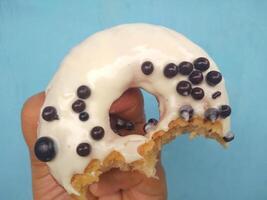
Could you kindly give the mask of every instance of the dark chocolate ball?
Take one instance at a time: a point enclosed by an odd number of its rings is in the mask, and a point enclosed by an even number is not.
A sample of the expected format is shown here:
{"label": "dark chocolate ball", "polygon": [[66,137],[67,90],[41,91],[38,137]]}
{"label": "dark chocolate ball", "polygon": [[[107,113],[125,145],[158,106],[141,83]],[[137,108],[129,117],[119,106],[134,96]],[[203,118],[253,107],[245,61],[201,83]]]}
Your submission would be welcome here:
{"label": "dark chocolate ball", "polygon": [[82,99],[86,99],[91,95],[91,91],[89,87],[85,85],[80,86],[77,90],[77,96]]}
{"label": "dark chocolate ball", "polygon": [[194,113],[194,111],[192,107],[193,106],[188,105],[184,105],[180,107],[179,112],[179,116],[187,121],[188,120],[192,118]]}
{"label": "dark chocolate ball", "polygon": [[199,70],[203,72],[207,70],[210,66],[210,63],[208,59],[204,57],[200,57],[198,58],[193,62],[195,67],[195,69]]}
{"label": "dark chocolate ball", "polygon": [[159,124],[158,123],[158,120],[154,118],[150,118],[148,121],[148,123],[155,125]]}
{"label": "dark chocolate ball", "polygon": [[193,99],[198,100],[204,99],[203,98],[205,94],[203,89],[199,87],[194,87],[196,88],[193,88],[191,92],[191,97],[192,95]]}
{"label": "dark chocolate ball", "polygon": [[77,154],[82,157],[84,157],[88,156],[91,152],[91,145],[88,143],[81,143],[77,146],[76,150]]}
{"label": "dark chocolate ball", "polygon": [[143,129],[145,133],[146,133],[153,129],[158,123],[158,120],[153,118],[151,118],[144,124]]}
{"label": "dark chocolate ball", "polygon": [[84,111],[86,107],[86,105],[84,101],[79,99],[80,100],[76,100],[72,105],[72,108],[74,112],[79,113]]}
{"label": "dark chocolate ball", "polygon": [[47,137],[40,137],[36,142],[34,147],[34,151],[35,155],[40,161],[44,162],[48,162],[54,159],[56,155],[55,145],[53,140],[51,138]]}
{"label": "dark chocolate ball", "polygon": [[216,92],[212,94],[212,98],[215,99],[221,96],[221,92],[220,91],[216,91]]}
{"label": "dark chocolate ball", "polygon": [[232,132],[228,132],[226,136],[223,137],[223,140],[226,142],[231,142],[235,137],[235,136]]}
{"label": "dark chocolate ball", "polygon": [[81,112],[79,115],[79,119],[82,121],[87,121],[89,118],[89,114],[86,112]]}
{"label": "dark chocolate ball", "polygon": [[126,130],[134,130],[135,126],[134,123],[129,121],[130,122],[126,122],[125,127]]}
{"label": "dark chocolate ball", "polygon": [[141,66],[142,73],[143,72],[146,76],[147,75],[153,74],[152,73],[154,69],[153,63],[149,61],[145,61]]}
{"label": "dark chocolate ball", "polygon": [[42,118],[47,121],[59,120],[57,119],[59,119],[56,108],[52,106],[48,106],[44,108],[42,112]]}
{"label": "dark chocolate ball", "polygon": [[105,132],[103,128],[101,126],[97,126],[93,128],[90,133],[92,138],[95,140],[101,140],[104,136]]}
{"label": "dark chocolate ball", "polygon": [[219,110],[220,112],[220,117],[222,118],[226,118],[231,115],[231,107],[227,105],[222,105]]}
{"label": "dark chocolate ball", "polygon": [[187,81],[181,81],[177,84],[176,88],[176,90],[180,95],[184,96],[187,96],[191,94],[192,87],[190,83]]}
{"label": "dark chocolate ball", "polygon": [[219,110],[218,110],[215,108],[209,108],[205,111],[205,115],[204,113],[206,119],[211,121],[214,122],[219,116]]}
{"label": "dark chocolate ball", "polygon": [[202,72],[198,70],[194,70],[189,76],[188,78],[192,84],[196,85],[201,83],[203,80],[203,76]]}
{"label": "dark chocolate ball", "polygon": [[165,77],[170,78],[172,78],[178,74],[178,66],[173,63],[169,63],[169,64],[165,66],[163,73],[164,73]]}
{"label": "dark chocolate ball", "polygon": [[150,125],[148,122],[144,124],[143,129],[144,133],[147,133],[149,129]]}
{"label": "dark chocolate ball", "polygon": [[185,75],[189,75],[193,70],[193,64],[189,62],[185,61],[181,62],[178,66],[178,67],[180,74]]}
{"label": "dark chocolate ball", "polygon": [[210,71],[206,76],[206,81],[210,86],[214,86],[220,83],[222,79],[222,76],[220,72],[216,71]]}
{"label": "dark chocolate ball", "polygon": [[118,118],[116,119],[115,128],[118,130],[120,130],[125,128],[126,122],[126,121],[120,118]]}

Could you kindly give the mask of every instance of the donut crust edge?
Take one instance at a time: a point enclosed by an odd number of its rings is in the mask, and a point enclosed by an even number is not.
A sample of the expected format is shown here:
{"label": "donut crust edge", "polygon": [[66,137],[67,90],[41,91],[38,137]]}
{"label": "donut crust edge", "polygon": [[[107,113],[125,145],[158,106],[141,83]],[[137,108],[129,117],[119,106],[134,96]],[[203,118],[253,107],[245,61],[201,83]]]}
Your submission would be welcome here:
{"label": "donut crust edge", "polygon": [[201,135],[207,138],[211,138],[217,140],[222,146],[227,147],[227,143],[223,140],[222,131],[222,125],[220,121],[217,121],[213,123],[209,121],[199,117],[195,117],[190,120],[186,121],[181,118],[171,121],[168,126],[169,127],[168,131],[161,130],[154,133],[151,140],[146,143],[139,146],[138,150],[139,154],[144,158],[130,163],[126,163],[125,159],[119,152],[113,151],[101,162],[100,160],[96,159],[91,160],[85,169],[83,174],[76,174],[72,176],[71,183],[75,190],[79,192],[80,196],[72,194],[72,198],[78,200],[86,200],[87,198],[88,186],[93,183],[98,182],[99,176],[103,173],[108,171],[113,168],[118,168],[123,171],[138,171],[144,174],[148,177],[155,177],[155,167],[158,160],[158,156],[160,151],[164,144],[168,143],[174,139],[178,136],[186,133],[190,134],[189,138],[192,139],[197,136]]}

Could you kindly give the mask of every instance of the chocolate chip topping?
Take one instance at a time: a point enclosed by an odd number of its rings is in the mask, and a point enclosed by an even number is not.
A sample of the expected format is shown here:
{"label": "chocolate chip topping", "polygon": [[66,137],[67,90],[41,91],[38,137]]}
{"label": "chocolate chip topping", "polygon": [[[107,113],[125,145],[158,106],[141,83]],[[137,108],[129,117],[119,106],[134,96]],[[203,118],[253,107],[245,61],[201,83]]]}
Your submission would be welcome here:
{"label": "chocolate chip topping", "polygon": [[192,95],[193,99],[198,100],[204,99],[203,98],[205,94],[203,89],[199,87],[194,87],[196,88],[193,88],[191,92],[191,97]]}
{"label": "chocolate chip topping", "polygon": [[48,106],[44,108],[42,112],[42,118],[47,121],[59,120],[57,119],[59,119],[56,108],[51,106]]}
{"label": "chocolate chip topping", "polygon": [[194,70],[189,76],[188,78],[192,84],[196,85],[201,83],[203,80],[203,76],[202,72],[198,70]]}
{"label": "chocolate chip topping", "polygon": [[225,142],[229,142],[233,140],[235,137],[233,133],[232,132],[228,132],[226,136],[223,137],[223,139]]}
{"label": "chocolate chip topping", "polygon": [[127,123],[126,121],[125,128],[127,130],[134,130],[135,126],[133,122],[128,121]]}
{"label": "chocolate chip topping", "polygon": [[148,123],[155,125],[159,124],[158,123],[158,120],[154,118],[150,118],[148,121]]}
{"label": "chocolate chip topping", "polygon": [[215,121],[219,116],[219,111],[215,108],[209,108],[205,111],[205,115],[204,113],[206,119],[211,121],[214,122],[215,122]]}
{"label": "chocolate chip topping", "polygon": [[84,111],[86,107],[86,105],[84,101],[79,99],[80,100],[76,100],[72,105],[72,108],[74,112],[79,113]]}
{"label": "chocolate chip topping", "polygon": [[135,129],[135,125],[134,122],[129,121],[122,118],[115,114],[110,114],[110,123],[112,130],[116,133],[121,136],[126,136],[128,133],[124,130],[130,131]]}
{"label": "chocolate chip topping", "polygon": [[90,133],[92,138],[95,140],[101,140],[104,136],[105,132],[103,128],[101,126],[97,126],[93,128]]}
{"label": "chocolate chip topping", "polygon": [[126,121],[120,118],[117,118],[115,124],[115,129],[118,130],[125,129],[125,127]]}
{"label": "chocolate chip topping", "polygon": [[147,121],[147,123],[145,123],[143,127],[143,131],[146,133],[148,133],[151,126],[151,123],[150,125]]}
{"label": "chocolate chip topping", "polygon": [[178,67],[180,74],[185,75],[189,75],[193,70],[193,64],[189,62],[185,61],[181,62],[178,66]]}
{"label": "chocolate chip topping", "polygon": [[194,111],[192,107],[193,106],[188,105],[184,105],[180,107],[179,112],[179,116],[185,120],[187,121],[193,117]]}
{"label": "chocolate chip topping", "polygon": [[190,95],[192,88],[191,84],[187,81],[181,81],[177,84],[176,89],[176,90],[180,95],[184,96],[186,96]]}
{"label": "chocolate chip topping", "polygon": [[169,64],[165,66],[163,73],[164,73],[165,77],[170,78],[172,78],[178,74],[178,66],[173,63],[169,63]]}
{"label": "chocolate chip topping", "polygon": [[91,91],[89,87],[84,85],[80,86],[77,90],[77,96],[82,99],[86,99],[91,95]]}
{"label": "chocolate chip topping", "polygon": [[39,160],[43,162],[48,162],[52,160],[53,160],[56,155],[55,146],[54,142],[51,138],[47,137],[40,137],[36,142],[34,147],[34,151],[35,155],[38,159]]}
{"label": "chocolate chip topping", "polygon": [[79,115],[79,119],[82,121],[87,121],[89,118],[89,114],[86,112],[81,112]]}
{"label": "chocolate chip topping", "polygon": [[226,117],[230,116],[231,112],[231,107],[227,105],[222,105],[219,110],[220,112],[220,117],[223,118],[228,118]]}
{"label": "chocolate chip topping", "polygon": [[203,57],[200,57],[198,58],[193,62],[195,67],[195,69],[199,70],[203,72],[207,70],[210,66],[209,60],[207,58]]}
{"label": "chocolate chip topping", "polygon": [[216,71],[210,71],[206,76],[206,81],[210,86],[214,86],[220,83],[222,79],[222,76],[220,72]]}
{"label": "chocolate chip topping", "polygon": [[76,150],[77,154],[82,157],[85,157],[89,155],[91,151],[91,145],[87,143],[81,143],[77,146]]}
{"label": "chocolate chip topping", "polygon": [[216,91],[216,92],[212,94],[212,98],[215,99],[221,96],[221,92],[220,91]]}
{"label": "chocolate chip topping", "polygon": [[141,68],[142,72],[146,75],[148,75],[152,74],[152,73],[154,69],[153,63],[149,61],[145,61],[142,65]]}
{"label": "chocolate chip topping", "polygon": [[145,133],[147,133],[153,130],[154,130],[155,126],[158,124],[158,120],[157,120],[153,118],[150,119],[144,124],[143,129]]}

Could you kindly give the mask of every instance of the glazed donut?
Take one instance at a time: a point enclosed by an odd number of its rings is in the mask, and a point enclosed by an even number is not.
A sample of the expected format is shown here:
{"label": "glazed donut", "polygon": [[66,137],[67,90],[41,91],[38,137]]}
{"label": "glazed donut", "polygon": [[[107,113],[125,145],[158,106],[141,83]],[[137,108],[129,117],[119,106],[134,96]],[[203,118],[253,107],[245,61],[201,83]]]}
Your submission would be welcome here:
{"label": "glazed donut", "polygon": [[[228,102],[228,97],[223,78],[214,61],[198,46],[177,32],[160,26],[144,24],[127,24],[114,27],[92,35],[79,45],[72,49],[70,53],[66,56],[57,72],[47,88],[45,101],[41,110],[37,141],[34,148],[36,157],[47,164],[54,178],[71,194],[80,199],[84,198],[86,188],[89,184],[98,181],[100,174],[114,167],[124,170],[137,170],[151,177],[155,176],[155,165],[157,161],[157,156],[162,146],[179,135],[189,132],[191,137],[199,135],[215,139],[224,146],[235,137],[230,131],[230,120],[231,108]],[[159,102],[160,120],[150,119],[145,126],[146,135],[136,135],[120,136],[110,125],[109,111],[113,102],[117,99],[129,88],[142,88],[155,96]],[[118,126],[125,126],[124,121],[117,120]],[[134,128],[134,124],[128,123],[128,129]]]}

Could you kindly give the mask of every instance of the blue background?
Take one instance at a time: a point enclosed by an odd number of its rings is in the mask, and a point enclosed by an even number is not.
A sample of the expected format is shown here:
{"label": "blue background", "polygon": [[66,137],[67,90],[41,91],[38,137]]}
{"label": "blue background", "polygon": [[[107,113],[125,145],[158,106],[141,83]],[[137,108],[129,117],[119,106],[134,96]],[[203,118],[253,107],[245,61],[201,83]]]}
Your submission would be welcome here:
{"label": "blue background", "polygon": [[[189,141],[187,136],[182,136],[164,148],[163,159],[167,175],[170,200],[267,200],[267,131],[266,115],[267,57],[267,1],[261,0],[238,0],[234,1],[204,0],[180,1],[164,0],[134,0],[93,1],[77,0],[73,1],[37,0],[0,0],[0,126],[1,130],[0,151],[1,162],[0,169],[0,199],[31,199],[31,180],[28,153],[20,130],[20,111],[23,103],[27,97],[44,89],[56,70],[60,62],[69,49],[94,32],[122,23],[137,22],[145,22],[163,25],[181,32],[204,48],[220,66],[226,80],[233,110],[233,124],[232,128],[236,135],[236,140],[232,142],[230,148],[225,150],[213,141],[200,138]],[[155,99],[146,94],[146,110],[149,117],[157,115]]]}

